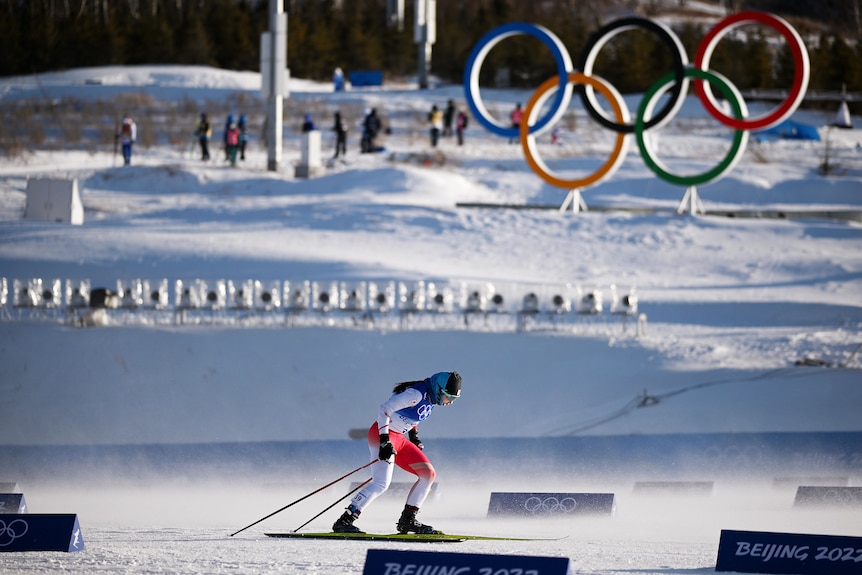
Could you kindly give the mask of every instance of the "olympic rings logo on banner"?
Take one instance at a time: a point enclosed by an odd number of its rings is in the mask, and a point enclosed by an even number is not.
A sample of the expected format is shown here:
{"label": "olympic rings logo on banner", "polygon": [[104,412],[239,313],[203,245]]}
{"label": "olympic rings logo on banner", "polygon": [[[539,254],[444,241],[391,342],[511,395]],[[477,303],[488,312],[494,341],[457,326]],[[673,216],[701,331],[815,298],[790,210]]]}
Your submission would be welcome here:
{"label": "olympic rings logo on banner", "polygon": [[11,545],[15,539],[22,537],[27,533],[29,526],[25,520],[19,519],[12,520],[7,526],[5,521],[0,520],[0,547],[5,547]]}
{"label": "olympic rings logo on banner", "polygon": [[530,496],[524,503],[525,510],[531,515],[544,516],[554,514],[572,513],[577,508],[577,501],[571,497],[566,497],[562,499],[553,496],[549,496],[542,499],[535,496]]}
{"label": "olympic rings logo on banner", "polygon": [[[484,128],[497,135],[508,138],[519,138],[528,164],[544,181],[557,187],[577,190],[596,184],[612,176],[623,162],[630,144],[628,136],[634,134],[641,155],[650,170],[666,182],[686,186],[704,184],[722,177],[740,160],[747,146],[749,131],[771,128],[789,118],[802,102],[809,83],[810,65],[806,48],[798,32],[780,17],[765,12],[747,11],[720,20],[706,35],[697,48],[694,65],[690,66],[683,44],[672,30],[659,22],[639,17],[624,18],[604,26],[590,38],[578,62],[579,73],[574,71],[570,55],[558,37],[542,26],[519,22],[502,25],[483,36],[472,50],[464,72],[464,84],[467,103],[474,117]],[[727,78],[709,69],[710,60],[718,43],[733,29],[751,22],[772,27],[783,36],[792,51],[795,69],[793,84],[784,101],[774,109],[760,116],[749,118],[745,102],[740,92]],[[528,35],[537,39],[550,49],[558,74],[540,85],[528,101],[519,127],[506,126],[491,116],[480,97],[479,78],[482,65],[491,49],[504,39],[516,35]],[[690,78],[694,78],[697,97],[707,112],[720,123],[734,130],[733,141],[727,154],[715,167],[700,174],[680,175],[671,173],[657,157],[648,132],[669,123],[680,110],[688,90]],[[615,145],[608,159],[593,174],[577,179],[564,179],[553,173],[539,156],[535,139],[560,120],[571,102],[574,84],[588,114],[603,127],[617,133]],[[637,27],[656,35],[669,49],[673,57],[673,69],[647,89],[633,121],[624,99],[613,86],[592,72],[599,53],[606,43],[618,34]],[[730,104],[731,114],[724,113],[713,92],[713,85]],[[596,98],[596,90],[609,102],[613,116],[602,109]],[[655,113],[656,104],[667,92],[669,96],[662,107]]]}

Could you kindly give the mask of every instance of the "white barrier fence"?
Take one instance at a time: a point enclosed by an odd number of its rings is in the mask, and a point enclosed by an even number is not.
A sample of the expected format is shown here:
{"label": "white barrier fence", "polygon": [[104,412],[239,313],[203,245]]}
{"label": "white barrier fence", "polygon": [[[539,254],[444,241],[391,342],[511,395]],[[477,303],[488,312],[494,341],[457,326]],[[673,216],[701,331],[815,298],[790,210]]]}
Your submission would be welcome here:
{"label": "white barrier fence", "polygon": [[447,280],[381,281],[239,280],[191,280],[145,279],[117,280],[114,287],[93,287],[88,279],[14,279],[0,278],[0,319],[8,321],[56,320],[79,326],[118,325],[192,325],[207,324],[248,326],[281,325],[287,327],[320,326],[350,328],[509,331],[527,332],[533,330],[600,331],[645,334],[647,316],[640,311],[635,286],[622,291],[615,286],[585,288],[578,284],[542,285]]}

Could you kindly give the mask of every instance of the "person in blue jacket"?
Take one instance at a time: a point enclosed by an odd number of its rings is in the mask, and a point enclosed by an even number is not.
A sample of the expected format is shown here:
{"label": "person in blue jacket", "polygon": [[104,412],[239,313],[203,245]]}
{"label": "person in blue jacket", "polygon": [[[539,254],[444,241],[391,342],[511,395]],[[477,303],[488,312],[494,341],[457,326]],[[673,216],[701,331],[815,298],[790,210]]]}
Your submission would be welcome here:
{"label": "person in blue jacket", "polygon": [[379,407],[377,420],[370,427],[368,433],[368,446],[372,458],[376,459],[372,465],[372,481],[355,495],[344,513],[333,525],[333,531],[341,533],[363,533],[354,523],[364,509],[390,486],[395,465],[418,477],[410,491],[402,514],[396,525],[398,533],[440,534],[433,527],[420,523],[415,517],[430,491],[436,476],[436,471],[423,451],[424,447],[418,436],[418,424],[428,418],[435,407],[449,405],[461,396],[461,377],[456,371],[436,373],[422,381],[407,381],[396,385],[390,398]]}
{"label": "person in blue jacket", "polygon": [[301,127],[301,132],[304,133],[316,130],[316,128],[312,118],[311,114],[305,114],[303,123]]}

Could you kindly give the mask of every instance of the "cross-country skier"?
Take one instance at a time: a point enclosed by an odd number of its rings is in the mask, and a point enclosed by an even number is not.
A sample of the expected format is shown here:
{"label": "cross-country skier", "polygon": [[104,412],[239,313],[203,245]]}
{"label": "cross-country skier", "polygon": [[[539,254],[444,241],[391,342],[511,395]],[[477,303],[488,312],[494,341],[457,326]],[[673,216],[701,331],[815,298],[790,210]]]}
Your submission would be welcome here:
{"label": "cross-country skier", "polygon": [[393,395],[379,407],[377,421],[372,424],[368,433],[368,445],[372,458],[377,458],[372,467],[372,481],[355,495],[344,513],[333,525],[333,531],[343,533],[363,533],[353,523],[364,509],[377,497],[387,490],[391,482],[394,469],[393,463],[404,470],[417,476],[417,480],[408,495],[406,504],[396,527],[399,533],[437,534],[441,532],[417,521],[416,514],[429,493],[436,476],[436,471],[423,451],[424,447],[418,436],[417,425],[430,415],[435,406],[452,404],[461,394],[461,376],[455,371],[437,373],[422,381],[410,381],[397,384],[393,389]]}

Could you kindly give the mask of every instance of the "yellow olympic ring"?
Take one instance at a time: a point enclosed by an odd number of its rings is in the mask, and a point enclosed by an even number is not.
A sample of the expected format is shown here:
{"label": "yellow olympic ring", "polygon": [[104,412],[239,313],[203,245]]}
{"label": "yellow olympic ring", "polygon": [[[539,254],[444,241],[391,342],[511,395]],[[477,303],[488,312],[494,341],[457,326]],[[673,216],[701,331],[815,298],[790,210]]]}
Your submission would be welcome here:
{"label": "yellow olympic ring", "polygon": [[[559,89],[559,78],[552,77],[539,86],[528,102],[524,111],[525,121],[520,122],[520,141],[525,154],[525,158],[530,168],[546,182],[556,187],[572,189],[585,188],[614,174],[624,160],[631,140],[623,132],[617,132],[615,147],[607,161],[596,171],[587,177],[571,180],[563,179],[552,173],[537,153],[535,133],[530,134],[530,128],[534,123],[539,112],[553,90]],[[629,123],[630,113],[622,97],[616,89],[598,76],[588,76],[578,73],[568,73],[568,84],[577,83],[590,86],[603,95],[609,102],[618,123]]]}

